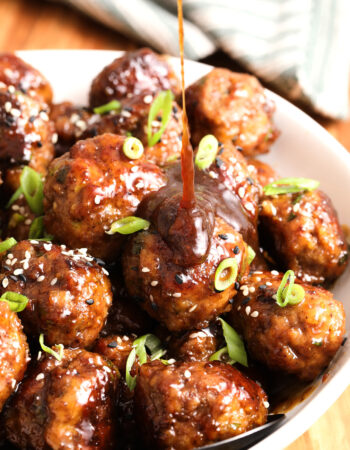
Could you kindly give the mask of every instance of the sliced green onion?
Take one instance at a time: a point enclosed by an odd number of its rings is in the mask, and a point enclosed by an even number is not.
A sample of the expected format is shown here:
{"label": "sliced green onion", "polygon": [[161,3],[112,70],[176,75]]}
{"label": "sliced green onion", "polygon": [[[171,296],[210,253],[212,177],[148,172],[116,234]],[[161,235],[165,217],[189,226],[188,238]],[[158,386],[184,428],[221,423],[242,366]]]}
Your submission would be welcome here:
{"label": "sliced green onion", "polygon": [[59,352],[54,351],[53,349],[49,347],[44,344],[44,335],[42,332],[39,337],[39,342],[42,350],[47,353],[53,356],[59,361],[61,361],[63,356],[64,346],[61,344],[55,346],[59,348]]}
{"label": "sliced green onion", "polygon": [[[172,103],[174,96],[170,90],[166,90],[159,93],[153,101],[149,111],[148,119],[147,132],[148,146],[151,147],[155,145],[160,139],[166,128],[171,116]],[[152,134],[152,123],[157,117],[161,112],[161,125],[158,131]]]}
{"label": "sliced green onion", "polygon": [[142,156],[144,152],[144,148],[142,142],[138,139],[134,137],[127,137],[124,142],[123,147],[123,153],[130,159],[134,159],[132,160],[138,159]]}
{"label": "sliced green onion", "polygon": [[288,305],[295,305],[299,303],[303,300],[305,296],[305,292],[302,286],[294,284],[295,279],[295,275],[293,270],[288,270],[284,275],[281,282],[276,294],[275,298],[277,303],[280,307],[284,307]]}
{"label": "sliced green onion", "polygon": [[30,227],[28,238],[31,239],[37,239],[42,237],[43,235],[44,229],[43,216],[39,216],[34,219]]}
{"label": "sliced green onion", "polygon": [[222,325],[224,337],[226,342],[230,359],[237,362],[246,367],[248,367],[247,355],[245,349],[244,344],[242,340],[235,330],[226,322],[223,319],[219,318]]}
{"label": "sliced green onion", "polygon": [[31,210],[37,215],[42,215],[43,211],[43,185],[41,175],[31,168],[27,166],[23,168],[20,178],[20,186],[15,193],[14,193],[6,206],[8,209],[23,193]]}
{"label": "sliced green onion", "polygon": [[248,265],[250,265],[254,259],[256,255],[256,253],[252,248],[252,247],[248,245],[247,248],[248,246]]}
{"label": "sliced green onion", "polygon": [[136,387],[136,381],[137,377],[131,375],[131,371],[137,356],[140,366],[146,363],[148,355],[147,350],[148,349],[150,353],[150,358],[153,362],[153,360],[159,359],[167,352],[161,347],[161,342],[155,335],[151,334],[147,334],[135,340],[133,344],[133,348],[128,357],[126,364],[126,382],[128,386],[131,391]]}
{"label": "sliced green onion", "polygon": [[118,220],[112,224],[110,230],[105,233],[112,235],[118,233],[125,235],[134,233],[141,230],[145,230],[149,228],[150,222],[144,219],[134,216],[129,216]]}
{"label": "sliced green onion", "polygon": [[237,261],[233,258],[227,258],[220,262],[220,263],[216,270],[215,275],[214,282],[214,286],[217,291],[223,291],[232,285],[236,281],[238,270],[238,266]]}
{"label": "sliced green onion", "polygon": [[106,104],[94,108],[93,111],[96,114],[101,114],[99,115],[105,114],[112,111],[119,111],[121,108],[121,104],[120,102],[116,100],[112,100]]}
{"label": "sliced green onion", "polygon": [[0,253],[2,253],[8,250],[13,247],[13,246],[17,244],[17,241],[13,238],[11,237],[0,243]]}
{"label": "sliced green onion", "polygon": [[305,178],[282,178],[284,179],[277,180],[263,187],[263,192],[264,190],[265,195],[275,195],[291,193],[296,193],[306,191],[311,191],[315,189],[320,185],[319,181],[311,179]]}
{"label": "sliced green onion", "polygon": [[217,154],[218,148],[218,141],[214,136],[209,134],[203,137],[200,141],[195,159],[195,164],[200,170],[204,170],[208,168],[214,161]]}
{"label": "sliced green onion", "polygon": [[[222,356],[224,355],[228,355],[228,348],[229,347],[225,346],[210,356],[209,360],[212,361],[222,361]],[[235,362],[235,361],[229,358],[228,359],[224,361],[229,364],[234,364]]]}
{"label": "sliced green onion", "polygon": [[19,312],[23,311],[26,307],[29,301],[27,297],[18,293],[10,291],[7,291],[9,292],[6,292],[0,297],[0,301],[5,301],[13,312]]}

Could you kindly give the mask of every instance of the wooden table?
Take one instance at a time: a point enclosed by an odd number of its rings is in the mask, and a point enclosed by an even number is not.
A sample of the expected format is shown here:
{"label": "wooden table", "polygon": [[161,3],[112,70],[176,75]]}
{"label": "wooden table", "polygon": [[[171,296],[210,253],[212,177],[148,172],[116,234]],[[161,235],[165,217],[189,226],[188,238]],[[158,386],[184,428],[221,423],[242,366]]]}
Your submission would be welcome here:
{"label": "wooden table", "polygon": [[[98,24],[77,12],[61,4],[49,3],[38,0],[0,0],[0,51],[12,51],[20,49],[69,49],[73,48],[126,50],[136,48],[138,44],[121,35]],[[308,431],[289,446],[287,450],[345,450],[350,449],[350,428],[348,424],[350,409],[350,386],[334,404]],[[350,151],[350,120],[344,121],[328,121],[324,120],[320,122]]]}

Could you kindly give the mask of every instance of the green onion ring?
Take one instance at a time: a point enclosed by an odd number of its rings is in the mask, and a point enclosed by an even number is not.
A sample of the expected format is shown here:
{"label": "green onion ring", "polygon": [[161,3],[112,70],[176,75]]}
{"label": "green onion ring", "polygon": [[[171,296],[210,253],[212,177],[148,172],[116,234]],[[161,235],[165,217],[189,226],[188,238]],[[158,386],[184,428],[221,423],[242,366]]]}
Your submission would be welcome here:
{"label": "green onion ring", "polygon": [[29,301],[27,297],[16,292],[8,291],[7,291],[0,297],[0,301],[3,301],[7,303],[12,311],[15,312],[19,312],[23,311],[26,307]]}
{"label": "green onion ring", "polygon": [[11,237],[0,243],[0,253],[2,253],[8,250],[17,244],[17,242],[15,239]]}
{"label": "green onion ring", "polygon": [[[301,285],[294,284],[295,279],[295,275],[293,270],[287,270],[282,279],[276,295],[276,302],[280,307],[284,307],[288,305],[295,305],[299,303],[304,299],[305,295],[305,291]],[[287,285],[288,279],[290,284]]]}
{"label": "green onion ring", "polygon": [[39,343],[43,351],[53,356],[59,361],[61,361],[63,356],[64,347],[62,344],[56,345],[59,349],[59,352],[57,352],[44,344],[44,335],[42,332],[39,337]]}
{"label": "green onion ring", "polygon": [[[237,362],[246,367],[248,367],[247,355],[243,341],[238,334],[227,322],[220,318],[219,319],[222,325],[223,333],[227,346],[227,351],[231,361],[233,362]],[[212,357],[216,354],[214,353]]]}
{"label": "green onion ring", "polygon": [[124,153],[126,157],[133,160],[138,159],[142,156],[144,152],[144,148],[142,142],[138,139],[134,137],[127,137],[124,142],[123,145],[123,153]]}
{"label": "green onion ring", "polygon": [[[171,116],[172,107],[172,103],[174,96],[170,90],[166,90],[159,93],[153,101],[149,111],[147,129],[147,134],[148,146],[151,147],[155,145],[159,141],[167,126]],[[158,131],[152,134],[152,123],[161,112],[161,125]]]}
{"label": "green onion ring", "polygon": [[[232,285],[236,281],[238,270],[238,266],[237,261],[233,258],[227,258],[222,260],[218,266],[215,273],[214,282],[214,286],[217,291],[223,291]],[[228,270],[228,274],[226,274],[225,279],[221,278],[222,273]]]}
{"label": "green onion ring", "polygon": [[102,115],[115,110],[119,111],[121,108],[121,104],[120,102],[116,100],[112,100],[106,104],[94,108],[93,111],[96,114]]}
{"label": "green onion ring", "polygon": [[209,134],[203,137],[200,141],[195,159],[195,164],[200,170],[204,170],[208,168],[214,161],[217,154],[218,148],[218,141],[215,136]]}
{"label": "green onion ring", "polygon": [[320,182],[312,179],[304,178],[282,178],[284,179],[277,180],[263,187],[264,194],[268,196],[272,195],[276,195],[292,193],[296,193],[306,191],[311,191],[316,189],[319,186]]}
{"label": "green onion ring", "polygon": [[105,233],[112,235],[118,233],[125,235],[131,234],[141,230],[145,230],[149,228],[150,222],[144,219],[134,216],[128,216],[118,220],[112,223],[111,228]]}

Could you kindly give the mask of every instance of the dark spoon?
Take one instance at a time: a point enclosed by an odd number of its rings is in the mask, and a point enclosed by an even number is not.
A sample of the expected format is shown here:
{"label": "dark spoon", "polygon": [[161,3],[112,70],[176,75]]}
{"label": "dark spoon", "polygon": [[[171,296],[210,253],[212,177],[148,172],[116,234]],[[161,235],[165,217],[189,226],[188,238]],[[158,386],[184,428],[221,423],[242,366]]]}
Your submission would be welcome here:
{"label": "dark spoon", "polygon": [[284,414],[277,414],[275,415],[269,415],[266,424],[242,434],[235,437],[231,438],[212,444],[204,446],[197,448],[197,450],[244,450],[249,448],[256,443],[264,438],[277,428],[286,417]]}

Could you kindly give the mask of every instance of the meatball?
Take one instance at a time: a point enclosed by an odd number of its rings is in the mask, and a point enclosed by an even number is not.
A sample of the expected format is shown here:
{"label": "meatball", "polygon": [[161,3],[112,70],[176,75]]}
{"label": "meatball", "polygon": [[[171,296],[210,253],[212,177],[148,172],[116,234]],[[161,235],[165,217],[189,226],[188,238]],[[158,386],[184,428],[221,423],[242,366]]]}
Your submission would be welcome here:
{"label": "meatball", "polygon": [[259,185],[263,187],[273,182],[278,178],[276,173],[272,167],[268,164],[257,159],[253,158],[248,158],[247,161],[248,165],[248,169],[252,174],[253,177],[258,181]]}
{"label": "meatball", "polygon": [[61,362],[49,355],[41,356],[12,399],[5,413],[5,425],[7,437],[10,442],[21,448],[34,448],[38,450],[50,448],[55,449],[69,448],[100,449],[114,449],[114,430],[113,419],[115,398],[117,393],[118,372],[112,365],[99,355],[79,349],[71,350],[65,348]]}
{"label": "meatball", "polygon": [[136,160],[132,160],[124,155],[123,150],[124,137],[110,134],[106,134],[90,139],[77,142],[68,153],[54,160],[50,166],[44,189],[45,226],[47,231],[72,248],[81,247],[86,247],[93,256],[108,260],[112,260],[116,258],[126,236],[118,234],[110,235],[106,233],[116,220],[135,214],[138,205],[144,196],[151,192],[159,189],[165,182],[165,176],[157,166],[145,160],[144,156]]}
{"label": "meatball", "polygon": [[92,117],[95,117],[95,121],[99,117],[93,114],[88,108],[76,106],[69,102],[63,102],[61,103],[52,105],[50,112],[50,118],[53,122],[57,133],[56,155],[60,155],[66,152],[83,134],[91,120],[93,122]]}
{"label": "meatball", "polygon": [[307,193],[285,194],[265,198],[262,203],[259,217],[260,225],[260,233],[262,246],[266,248],[278,262],[282,270],[293,269],[297,277],[308,283],[328,285],[334,281],[344,272],[348,257],[346,241],[335,210],[329,197],[321,191],[315,190]]}
{"label": "meatball", "polygon": [[164,324],[171,331],[190,330],[194,328],[199,329],[206,325],[218,315],[230,309],[230,300],[236,293],[235,283],[222,292],[216,292],[214,285],[214,279],[216,270],[220,262],[228,257],[235,258],[238,268],[238,274],[243,274],[248,268],[246,263],[247,255],[247,247],[241,235],[235,231],[220,218],[216,218],[215,226],[208,256],[205,262],[188,267],[184,267],[173,262],[173,252],[157,232],[153,230],[140,232],[129,240],[122,255],[125,283],[129,294],[138,298],[141,307],[147,311],[149,315]]}
{"label": "meatball", "polygon": [[52,90],[50,84],[41,73],[25,62],[14,54],[2,53],[0,56],[0,87],[2,83],[7,86],[11,86],[25,94],[27,94],[49,104],[52,100]]}
{"label": "meatball", "polygon": [[259,186],[253,177],[246,160],[241,153],[237,150],[233,144],[229,142],[219,143],[219,148],[217,156],[211,166],[207,169],[210,176],[215,178],[220,183],[224,184],[226,188],[235,193],[240,200],[245,213],[251,222],[255,227],[257,226],[259,193]]}
{"label": "meatball", "polygon": [[179,82],[173,70],[168,63],[165,56],[157,55],[149,49],[144,48],[132,52],[128,52],[116,59],[99,73],[93,81],[90,90],[90,106],[95,107],[105,104],[114,99],[121,100],[137,95],[147,95],[151,104],[153,94],[154,95],[159,91],[171,89],[175,95],[179,95],[180,89]]}
{"label": "meatball", "polygon": [[21,323],[17,316],[17,314],[11,311],[9,306],[5,301],[0,301],[0,413],[4,404],[11,393],[15,390],[17,383],[21,381],[26,370],[29,353],[26,337],[23,332]]}
{"label": "meatball", "polygon": [[141,365],[135,393],[135,408],[137,423],[148,448],[187,450],[235,436],[265,423],[267,418],[266,395],[259,385],[247,378],[232,366],[221,362],[199,362],[177,363],[173,365],[166,366],[157,361]]}
{"label": "meatball", "polygon": [[118,335],[109,335],[111,336],[101,338],[97,340],[94,346],[94,352],[103,355],[107,359],[111,361],[118,369],[122,374],[125,374],[126,362],[131,351],[133,347],[134,338],[132,338],[126,335],[122,336]]}
{"label": "meatball", "polygon": [[26,333],[37,337],[40,333],[45,333],[45,340],[49,345],[62,344],[73,347],[85,347],[91,344],[98,336],[104,324],[112,298],[110,283],[102,268],[91,257],[86,254],[86,249],[81,249],[74,251],[49,243],[32,240],[22,241],[3,254],[0,263],[0,292],[13,291],[26,296],[29,300],[26,308],[23,312],[19,313]]}
{"label": "meatball", "polygon": [[211,355],[212,355],[221,347],[225,346],[223,337],[215,323],[212,323],[209,327],[199,330],[194,330],[186,332],[180,336],[174,335],[171,336],[167,347],[169,355],[176,360],[189,362],[198,361],[208,361]]}
{"label": "meatball", "polygon": [[247,74],[235,73],[225,69],[215,68],[208,74],[190,86],[186,90],[186,102],[193,144],[197,145],[202,137],[209,133],[213,134],[221,141],[231,141],[237,146],[241,147],[246,156],[267,152],[271,143],[277,138],[277,132],[272,122],[272,117],[275,107],[273,101],[267,98],[262,87],[256,78]]}
{"label": "meatball", "polygon": [[5,238],[12,237],[19,241],[23,240],[28,239],[30,228],[32,223],[35,218],[35,214],[32,212],[25,199],[22,195],[18,200],[13,203],[10,208],[5,210],[2,215],[2,220],[3,224],[2,229],[2,236],[5,240]]}
{"label": "meatball", "polygon": [[249,277],[235,299],[232,310],[229,314],[230,320],[237,332],[242,334],[251,357],[263,363],[273,370],[277,370],[296,375],[301,380],[313,380],[329,363],[342,343],[345,332],[345,314],[342,304],[333,298],[332,294],[324,289],[302,284],[305,291],[305,297],[299,304],[280,307],[274,298],[281,282],[282,276],[268,272],[256,272]]}
{"label": "meatball", "polygon": [[18,179],[20,170],[16,169],[16,166],[23,165],[28,165],[38,172],[45,175],[48,164],[52,160],[54,153],[54,147],[53,145],[54,133],[53,123],[49,120],[47,113],[47,107],[44,103],[18,92],[10,92],[10,88],[6,89],[0,89],[0,164],[2,168],[7,169],[11,172],[15,171],[15,174],[6,174],[4,178],[11,188],[15,190],[18,186]]}

